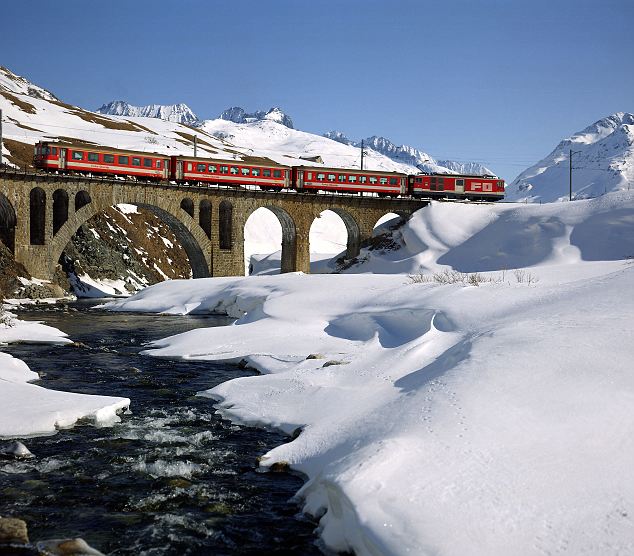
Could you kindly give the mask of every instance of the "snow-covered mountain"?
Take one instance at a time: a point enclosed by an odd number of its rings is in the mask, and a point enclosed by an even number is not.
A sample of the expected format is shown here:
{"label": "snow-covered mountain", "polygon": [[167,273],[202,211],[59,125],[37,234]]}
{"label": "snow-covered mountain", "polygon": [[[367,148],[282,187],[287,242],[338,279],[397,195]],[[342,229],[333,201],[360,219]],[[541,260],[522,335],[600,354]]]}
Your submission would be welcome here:
{"label": "snow-covered mountain", "polygon": [[161,105],[153,104],[145,106],[134,106],[122,100],[117,100],[103,105],[95,111],[98,113],[117,116],[140,117],[156,118],[167,121],[189,125],[198,125],[199,119],[196,115],[187,105],[182,103],[171,105]]}
{"label": "snow-covered mountain", "polygon": [[258,111],[251,113],[247,113],[242,107],[231,107],[220,114],[219,118],[225,120],[240,124],[249,123],[265,120],[276,122],[289,128],[294,129],[292,119],[278,107],[273,107],[266,111]]}
{"label": "snow-covered mountain", "polygon": [[[478,163],[472,162],[463,163],[449,160],[436,160],[430,155],[413,147],[405,145],[398,146],[385,137],[372,136],[363,140],[364,149],[371,149],[386,156],[395,161],[404,163],[415,167],[423,172],[430,172],[487,175],[496,175],[490,169]],[[361,141],[351,141],[342,131],[331,131],[324,134],[323,136],[346,145],[350,145],[359,148],[363,145]]]}
{"label": "snow-covered mountain", "polygon": [[32,98],[55,102],[60,100],[49,91],[30,82],[26,79],[13,73],[7,68],[0,66],[0,93],[6,100],[8,95],[15,94],[28,96]]}
{"label": "snow-covered mountain", "polygon": [[520,174],[506,190],[507,197],[511,200],[534,202],[550,202],[569,199],[569,151],[573,150],[573,198],[587,198],[599,196],[607,192],[634,188],[634,114],[619,112],[595,122],[583,130],[561,141],[549,155]]}

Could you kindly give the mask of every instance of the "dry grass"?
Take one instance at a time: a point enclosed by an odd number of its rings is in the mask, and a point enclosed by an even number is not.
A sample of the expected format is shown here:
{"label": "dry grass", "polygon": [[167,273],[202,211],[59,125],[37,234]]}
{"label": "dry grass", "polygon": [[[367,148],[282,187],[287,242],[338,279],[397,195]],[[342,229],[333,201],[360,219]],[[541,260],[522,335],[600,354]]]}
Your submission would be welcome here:
{"label": "dry grass", "polygon": [[82,109],[60,101],[51,101],[50,102],[59,106],[65,109],[70,113],[89,123],[100,125],[107,129],[125,131],[131,131],[135,132],[142,131],[150,131],[128,121],[118,121],[107,118],[92,112],[86,111]]}
{"label": "dry grass", "polygon": [[33,164],[34,149],[33,145],[11,139],[5,138],[2,141],[11,154],[5,157],[10,163],[15,165],[22,169],[34,169]]}
{"label": "dry grass", "polygon": [[31,104],[27,102],[20,99],[14,95],[5,91],[0,91],[0,95],[1,95],[11,102],[11,103],[19,108],[23,111],[29,114],[36,114],[36,108]]}
{"label": "dry grass", "polygon": [[[422,272],[408,276],[409,284],[420,283],[457,284],[461,284],[465,286],[479,286],[486,283],[499,284],[512,283],[506,280],[506,271],[504,270],[495,275],[485,276],[479,273],[465,273],[454,270],[445,269],[441,272],[437,272],[432,274],[425,274]],[[532,285],[539,281],[538,277],[529,272],[524,269],[517,269],[512,273],[517,283]]]}

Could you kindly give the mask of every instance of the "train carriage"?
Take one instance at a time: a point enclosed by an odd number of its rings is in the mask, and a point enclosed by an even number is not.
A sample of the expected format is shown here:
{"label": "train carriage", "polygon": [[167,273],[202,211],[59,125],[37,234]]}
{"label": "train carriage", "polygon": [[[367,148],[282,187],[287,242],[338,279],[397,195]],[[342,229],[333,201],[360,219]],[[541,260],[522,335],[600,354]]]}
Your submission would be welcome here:
{"label": "train carriage", "polygon": [[493,176],[460,175],[444,174],[423,174],[409,176],[409,188],[412,195],[418,197],[440,197],[491,200],[499,200],[504,198],[504,181]]}
{"label": "train carriage", "polygon": [[171,156],[171,178],[177,182],[223,184],[236,186],[245,185],[255,185],[263,189],[280,190],[291,186],[291,167],[273,164],[258,164],[241,161],[216,160],[207,158],[199,158],[179,156]]}
{"label": "train carriage", "polygon": [[372,171],[336,168],[326,168],[307,166],[293,167],[293,185],[299,191],[307,191],[362,192],[373,192],[383,196],[398,196],[407,194],[407,175],[399,173],[383,171]]}
{"label": "train carriage", "polygon": [[169,157],[159,154],[117,149],[86,144],[71,144],[59,142],[40,142],[35,145],[34,159],[33,163],[36,168],[52,171],[66,172],[71,171],[102,175],[117,175],[121,176],[157,180],[167,179],[169,175]]}

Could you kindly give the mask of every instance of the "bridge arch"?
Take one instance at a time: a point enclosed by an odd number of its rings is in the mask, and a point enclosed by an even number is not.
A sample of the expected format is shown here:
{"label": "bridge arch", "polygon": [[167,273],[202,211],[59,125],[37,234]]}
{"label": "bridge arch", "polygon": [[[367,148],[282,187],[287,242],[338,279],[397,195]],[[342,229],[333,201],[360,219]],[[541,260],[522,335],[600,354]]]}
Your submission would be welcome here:
{"label": "bridge arch", "polygon": [[9,200],[4,194],[0,193],[0,240],[13,254],[15,251],[15,229],[17,221],[14,207]]}
{"label": "bridge arch", "polygon": [[251,211],[244,223],[243,237],[246,237],[246,230],[249,220],[258,210],[268,210],[274,214],[281,228],[281,250],[280,273],[292,272],[296,270],[297,254],[297,228],[294,220],[288,212],[279,206],[266,204]]}
{"label": "bridge arch", "polygon": [[361,232],[359,224],[352,214],[341,208],[331,207],[330,209],[342,219],[347,231],[348,236],[347,241],[346,258],[354,258],[359,254],[361,242]]}
{"label": "bridge arch", "polygon": [[84,190],[79,190],[75,195],[75,211],[79,210],[84,206],[92,201],[90,194]]}
{"label": "bridge arch", "polygon": [[383,233],[401,225],[409,218],[410,214],[409,212],[396,211],[398,212],[390,212],[386,213],[377,220],[373,228],[373,235]]}
{"label": "bridge arch", "polygon": [[64,223],[68,220],[69,208],[69,197],[67,192],[62,189],[57,189],[53,194],[53,235],[55,235]]}
{"label": "bridge arch", "polygon": [[29,197],[29,205],[30,245],[44,245],[46,238],[45,228],[46,216],[46,193],[41,187],[35,187],[30,190]]}
{"label": "bridge arch", "polygon": [[[176,212],[169,203],[151,203],[139,202],[135,199],[118,201],[140,206],[154,213],[171,227],[188,257],[194,278],[210,277],[211,243],[203,231],[190,216],[184,216],[182,212]],[[63,251],[79,228],[94,216],[112,206],[110,203],[99,203],[94,201],[85,205],[75,212],[59,230],[50,244],[49,274],[53,274],[55,267]]]}
{"label": "bridge arch", "polygon": [[181,201],[180,206],[182,210],[183,210],[193,218],[194,216],[194,204],[191,198],[183,198]]}
{"label": "bridge arch", "polygon": [[211,239],[211,227],[212,207],[211,202],[207,199],[202,199],[199,204],[199,224],[205,233],[208,238]]}

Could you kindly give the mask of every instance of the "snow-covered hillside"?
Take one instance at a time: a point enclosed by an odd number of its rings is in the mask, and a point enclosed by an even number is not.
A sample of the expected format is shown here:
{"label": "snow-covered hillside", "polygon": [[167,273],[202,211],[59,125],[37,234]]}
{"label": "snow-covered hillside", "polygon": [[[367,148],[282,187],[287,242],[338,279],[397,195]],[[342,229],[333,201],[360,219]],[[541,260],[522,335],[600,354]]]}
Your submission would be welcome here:
{"label": "snow-covered hillside", "polygon": [[619,112],[597,121],[585,129],[560,142],[554,150],[546,157],[520,174],[506,190],[508,200],[536,202],[548,202],[569,199],[569,150],[573,150],[573,197],[578,199],[598,196],[610,191],[634,189],[634,114]]}
{"label": "snow-covered hillside", "polygon": [[176,313],[225,311],[239,319],[236,326],[200,329],[154,342],[149,354],[203,360],[245,361],[263,374],[230,381],[201,394],[217,405],[224,416],[242,423],[280,428],[295,438],[262,456],[261,468],[287,464],[308,477],[300,492],[306,511],[320,518],[319,533],[330,548],[360,556],[430,554],[490,556],[562,554],[615,555],[634,553],[634,481],[630,478],[634,451],[634,375],[631,371],[634,303],[631,293],[634,270],[634,192],[611,193],[598,199],[546,205],[476,205],[436,203],[417,212],[392,240],[397,250],[368,253],[360,275],[286,275],[274,277],[224,278],[158,284],[127,300],[110,303],[110,309]]}
{"label": "snow-covered hillside", "polygon": [[125,101],[117,100],[103,105],[95,112],[108,115],[156,118],[168,121],[192,126],[199,123],[199,119],[187,105],[182,103],[171,105],[160,105],[154,104],[140,107],[131,105]]}
{"label": "snow-covered hillside", "polygon": [[472,162],[463,163],[449,160],[436,160],[428,154],[411,146],[404,145],[398,146],[385,137],[375,136],[369,137],[361,141],[351,141],[342,131],[329,131],[322,136],[341,143],[359,148],[363,145],[364,149],[369,149],[385,155],[395,161],[404,163],[415,167],[423,172],[432,173],[449,173],[484,175],[495,175],[490,169],[478,163]]}

